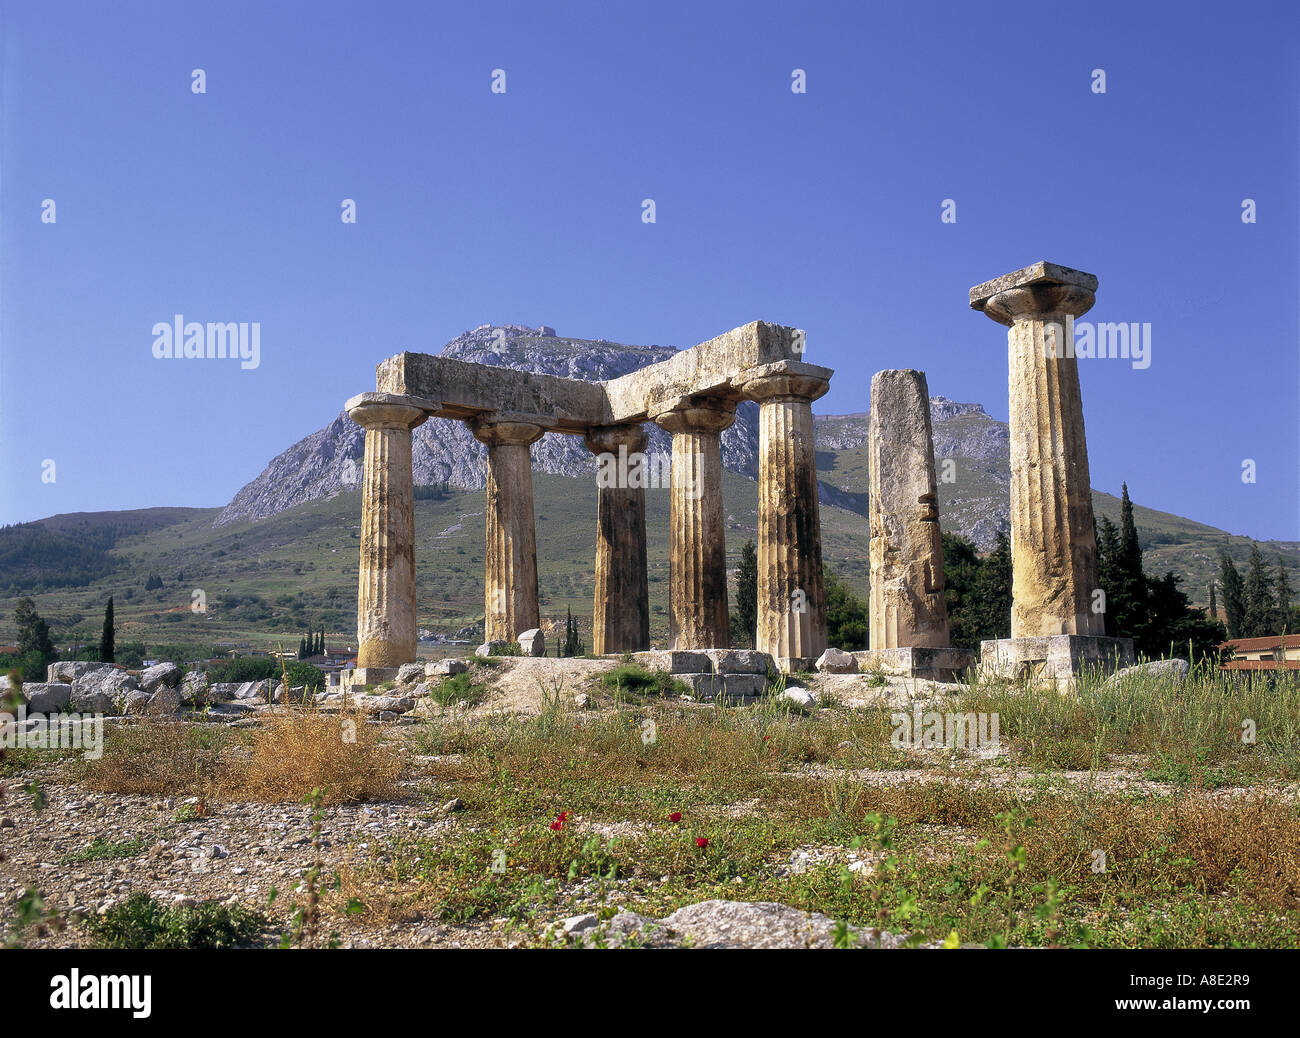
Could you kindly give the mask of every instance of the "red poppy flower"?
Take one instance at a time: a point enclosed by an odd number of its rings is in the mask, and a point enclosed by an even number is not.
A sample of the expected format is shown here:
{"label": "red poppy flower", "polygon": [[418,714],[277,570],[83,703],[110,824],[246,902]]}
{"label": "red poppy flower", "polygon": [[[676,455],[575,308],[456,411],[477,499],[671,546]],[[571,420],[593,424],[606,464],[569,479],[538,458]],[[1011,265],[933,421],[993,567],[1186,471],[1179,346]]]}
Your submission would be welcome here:
{"label": "red poppy flower", "polygon": [[562,823],[566,821],[569,813],[566,811],[559,812],[556,817],[556,820]]}
{"label": "red poppy flower", "polygon": [[550,824],[550,829],[556,831],[561,831],[564,825],[564,822],[558,819]]}
{"label": "red poppy flower", "polygon": [[679,812],[673,812],[668,816],[670,822],[676,823],[680,822],[682,818],[682,814]]}
{"label": "red poppy flower", "polygon": [[708,847],[709,841],[706,837],[699,837],[695,840],[697,847],[703,849]]}

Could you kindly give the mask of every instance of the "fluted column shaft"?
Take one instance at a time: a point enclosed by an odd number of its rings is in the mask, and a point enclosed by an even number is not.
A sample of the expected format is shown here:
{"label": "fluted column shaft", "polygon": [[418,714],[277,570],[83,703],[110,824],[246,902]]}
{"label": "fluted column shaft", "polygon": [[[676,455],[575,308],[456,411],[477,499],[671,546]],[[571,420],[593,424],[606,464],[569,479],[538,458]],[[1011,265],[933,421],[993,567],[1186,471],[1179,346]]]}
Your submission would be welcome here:
{"label": "fluted column shaft", "polygon": [[944,573],[927,380],[922,372],[912,370],[879,371],[871,382],[869,427],[870,617],[870,649],[948,646],[949,625],[944,594]]}
{"label": "fluted column shaft", "polygon": [[642,425],[598,427],[587,430],[585,444],[597,456],[598,508],[592,650],[597,655],[646,649],[650,646],[644,480],[635,479],[637,455],[642,456],[649,438]]}
{"label": "fluted column shaft", "polygon": [[485,589],[485,640],[514,641],[522,632],[539,626],[538,588],[532,474],[529,446],[544,434],[544,427],[523,421],[484,419],[470,422],[472,434],[488,446],[486,500]]}
{"label": "fluted column shaft", "polygon": [[670,646],[675,649],[727,648],[730,642],[727,596],[725,535],[722,507],[720,433],[734,421],[735,403],[692,398],[651,415],[652,420],[672,434],[670,509]]}
{"label": "fluted column shaft", "polygon": [[811,402],[827,392],[831,370],[797,362],[769,364],[736,380],[746,396],[759,402],[759,446],[756,649],[771,654],[784,670],[801,669],[815,661],[827,647],[819,507],[814,431]]}
{"label": "fluted column shaft", "polygon": [[362,485],[362,513],[358,595],[358,668],[395,667],[415,659],[417,638],[414,539],[414,509],[411,430],[426,419],[425,411],[410,405],[380,401],[381,394],[365,394],[372,399],[348,409],[353,420],[366,427]]}
{"label": "fluted column shaft", "polygon": [[1012,637],[1104,634],[1104,613],[1093,611],[1093,593],[1097,586],[1096,551],[1088,460],[1077,363],[1070,340],[1073,320],[1089,310],[1095,301],[1096,276],[1050,264],[1040,264],[971,290],[972,305],[1008,328],[1011,496],[1010,509],[1013,580]]}

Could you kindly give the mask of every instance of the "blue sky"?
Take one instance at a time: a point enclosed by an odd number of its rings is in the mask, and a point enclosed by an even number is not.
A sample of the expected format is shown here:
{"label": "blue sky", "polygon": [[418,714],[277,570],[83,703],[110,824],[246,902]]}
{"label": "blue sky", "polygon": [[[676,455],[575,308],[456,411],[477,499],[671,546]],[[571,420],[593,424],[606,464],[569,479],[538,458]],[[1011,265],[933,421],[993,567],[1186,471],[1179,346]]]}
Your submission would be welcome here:
{"label": "blue sky", "polygon": [[[931,391],[1007,414],[1006,332],[967,306],[970,286],[1043,258],[1098,274],[1096,320],[1151,323],[1151,366],[1139,371],[1123,360],[1080,361],[1093,486],[1116,494],[1125,479],[1136,501],[1259,538],[1300,539],[1297,71],[1300,17],[1294,4],[1039,3],[1033,16],[980,4],[508,4],[70,3],[8,1],[3,8],[0,211],[0,523],[77,510],[223,504],[275,454],[336,416],[345,397],[372,387],[375,363],[403,349],[432,351],[481,322],[547,324],[566,335],[686,347],[757,318],[807,329],[810,360],[837,369],[821,413],[863,411],[872,373],[902,366],[926,370]],[[179,312],[191,320],[261,322],[261,365],[154,359],[152,326]],[[340,222],[341,199],[357,201],[357,224]],[[641,199],[655,199],[657,223],[641,223]],[[955,200],[957,223],[940,222],[942,200]],[[806,70],[807,93],[790,91],[794,68]],[[191,92],[192,69],[206,71],[206,94]],[[506,70],[506,93],[490,92],[494,68]],[[1241,222],[1244,198],[1256,200],[1257,223]],[[1258,481],[1242,483],[1242,460],[1254,459]],[[57,223],[41,222],[44,199],[55,199]],[[1106,94],[1092,92],[1094,68],[1106,70]],[[41,481],[45,458],[56,462],[55,482]]]}

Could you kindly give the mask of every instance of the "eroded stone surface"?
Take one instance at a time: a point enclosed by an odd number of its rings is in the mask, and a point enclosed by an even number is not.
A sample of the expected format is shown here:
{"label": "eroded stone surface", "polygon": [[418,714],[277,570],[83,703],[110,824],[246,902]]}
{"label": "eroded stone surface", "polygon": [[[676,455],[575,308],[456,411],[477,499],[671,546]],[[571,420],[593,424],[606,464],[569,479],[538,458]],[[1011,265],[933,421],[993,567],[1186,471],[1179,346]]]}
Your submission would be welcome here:
{"label": "eroded stone surface", "polygon": [[870,643],[873,650],[906,646],[944,646],[949,641],[928,390],[924,373],[912,370],[879,371],[871,382],[869,439],[870,591]]}

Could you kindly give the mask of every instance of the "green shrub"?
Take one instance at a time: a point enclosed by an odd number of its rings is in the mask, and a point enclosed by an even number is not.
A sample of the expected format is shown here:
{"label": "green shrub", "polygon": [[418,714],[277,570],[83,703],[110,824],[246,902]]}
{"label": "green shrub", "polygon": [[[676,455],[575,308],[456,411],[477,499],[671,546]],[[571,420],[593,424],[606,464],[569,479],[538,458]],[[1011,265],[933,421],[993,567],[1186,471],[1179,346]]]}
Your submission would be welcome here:
{"label": "green shrub", "polygon": [[149,895],[135,893],[100,916],[90,916],[85,923],[94,947],[109,949],[158,949],[225,948],[248,942],[269,928],[268,920],[260,914],[238,906],[230,907],[214,901],[205,901],[192,906],[165,907]]}
{"label": "green shrub", "polygon": [[624,663],[600,676],[600,684],[608,690],[626,694],[677,696],[690,693],[690,688],[670,674],[660,671],[650,671],[638,665],[630,663]]}

